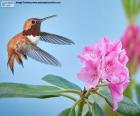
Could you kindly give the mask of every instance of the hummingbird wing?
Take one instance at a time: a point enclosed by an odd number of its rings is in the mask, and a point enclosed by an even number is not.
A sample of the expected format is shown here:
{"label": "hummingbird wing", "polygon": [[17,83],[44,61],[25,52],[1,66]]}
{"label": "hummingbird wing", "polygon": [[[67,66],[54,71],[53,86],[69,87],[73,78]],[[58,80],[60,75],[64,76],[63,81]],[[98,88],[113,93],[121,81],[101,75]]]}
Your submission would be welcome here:
{"label": "hummingbird wing", "polygon": [[61,36],[54,34],[43,32],[40,33],[41,38],[39,38],[43,41],[55,44],[66,45],[70,45],[75,43],[71,40],[62,36]]}
{"label": "hummingbird wing", "polygon": [[61,66],[60,62],[54,57],[45,51],[41,49],[35,45],[31,43],[27,43],[29,44],[26,44],[19,49],[18,52],[22,53],[21,54],[29,56],[29,57],[38,61],[42,63],[48,64],[56,66]]}

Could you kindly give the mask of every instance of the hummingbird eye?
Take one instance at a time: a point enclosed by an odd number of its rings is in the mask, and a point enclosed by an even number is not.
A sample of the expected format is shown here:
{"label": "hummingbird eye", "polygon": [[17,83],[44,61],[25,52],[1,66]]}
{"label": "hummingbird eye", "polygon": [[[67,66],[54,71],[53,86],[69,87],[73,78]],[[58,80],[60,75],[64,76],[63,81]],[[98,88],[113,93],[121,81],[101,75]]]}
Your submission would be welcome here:
{"label": "hummingbird eye", "polygon": [[33,19],[32,24],[35,24],[35,21]]}

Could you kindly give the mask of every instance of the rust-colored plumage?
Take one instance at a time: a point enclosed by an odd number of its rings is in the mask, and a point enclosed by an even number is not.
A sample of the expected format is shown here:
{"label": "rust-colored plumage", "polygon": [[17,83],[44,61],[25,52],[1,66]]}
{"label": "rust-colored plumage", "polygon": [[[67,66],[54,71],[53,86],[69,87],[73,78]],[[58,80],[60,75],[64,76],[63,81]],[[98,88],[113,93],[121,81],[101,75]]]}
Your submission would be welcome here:
{"label": "rust-colored plumage", "polygon": [[22,54],[18,52],[18,47],[22,45],[20,44],[22,44],[26,41],[29,41],[25,36],[24,37],[22,33],[21,33],[19,34],[14,37],[9,41],[7,46],[8,56],[8,61],[7,66],[8,64],[10,68],[13,73],[14,73],[14,59],[16,59],[16,60],[19,64],[23,65],[22,58],[25,57],[26,59],[26,55]]}
{"label": "rust-colored plumage", "polygon": [[64,37],[58,35],[45,32],[41,32],[40,29],[41,23],[46,20],[50,18],[55,17],[55,15],[53,15],[42,19],[32,18],[27,20],[24,25],[23,30],[23,31],[12,38],[8,43],[7,48],[8,56],[8,60],[7,64],[10,68],[13,74],[14,72],[14,60],[15,60],[20,64],[23,66],[23,58],[27,59],[27,56],[36,60],[43,63],[58,66],[60,66],[60,64],[58,60],[54,57],[45,51],[41,49],[37,46],[37,44],[40,40],[43,41],[55,44],[59,44],[66,45],[74,44],[75,43],[71,40]]}

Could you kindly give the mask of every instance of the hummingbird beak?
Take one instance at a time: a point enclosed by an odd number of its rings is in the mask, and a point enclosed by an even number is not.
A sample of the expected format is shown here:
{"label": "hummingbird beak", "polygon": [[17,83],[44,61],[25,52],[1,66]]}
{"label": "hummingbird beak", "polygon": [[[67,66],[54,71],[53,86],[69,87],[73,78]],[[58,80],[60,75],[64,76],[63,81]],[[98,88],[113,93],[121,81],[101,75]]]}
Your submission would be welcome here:
{"label": "hummingbird beak", "polygon": [[57,16],[58,15],[53,15],[40,19],[41,21],[42,22],[49,19]]}

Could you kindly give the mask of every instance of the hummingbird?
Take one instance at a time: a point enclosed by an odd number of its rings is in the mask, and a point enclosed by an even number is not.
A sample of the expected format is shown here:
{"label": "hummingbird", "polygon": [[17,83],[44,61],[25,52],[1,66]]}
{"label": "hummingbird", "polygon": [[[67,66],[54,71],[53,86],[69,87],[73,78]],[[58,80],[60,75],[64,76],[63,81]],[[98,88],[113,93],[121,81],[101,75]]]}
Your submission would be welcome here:
{"label": "hummingbird", "polygon": [[46,21],[51,18],[56,17],[56,15],[52,15],[41,19],[37,18],[31,18],[26,20],[23,27],[23,31],[19,33],[10,39],[7,45],[8,59],[7,65],[10,69],[13,74],[14,74],[14,60],[16,60],[19,65],[20,63],[23,67],[23,58],[26,59],[29,57],[33,59],[42,63],[43,63],[56,66],[61,66],[60,62],[53,56],[40,48],[37,45],[39,41],[42,41],[54,44],[66,45],[70,45],[75,43],[71,40],[62,36],[46,32],[42,32],[41,30],[41,26],[42,22]]}

